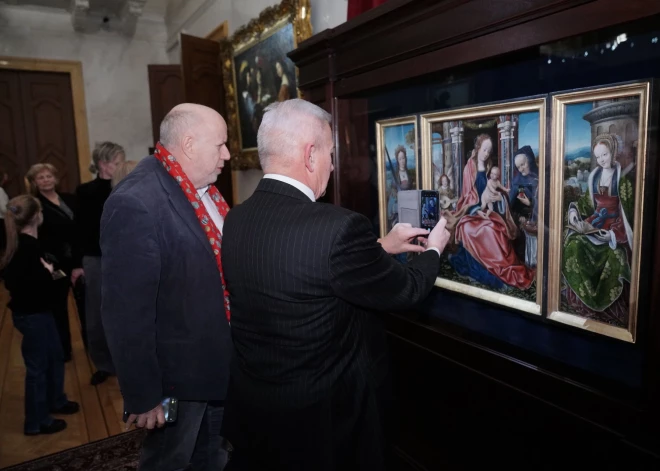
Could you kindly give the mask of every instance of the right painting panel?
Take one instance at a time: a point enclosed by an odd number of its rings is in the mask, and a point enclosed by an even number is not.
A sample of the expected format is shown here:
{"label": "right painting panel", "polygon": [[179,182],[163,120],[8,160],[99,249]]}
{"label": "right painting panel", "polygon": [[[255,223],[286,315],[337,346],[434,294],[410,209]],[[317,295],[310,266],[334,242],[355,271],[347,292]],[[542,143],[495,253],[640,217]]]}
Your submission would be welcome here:
{"label": "right painting panel", "polygon": [[648,115],[649,82],[601,88],[553,95],[552,196],[548,305],[550,319],[630,342],[635,342],[639,283],[640,249],[644,210],[643,205]]}

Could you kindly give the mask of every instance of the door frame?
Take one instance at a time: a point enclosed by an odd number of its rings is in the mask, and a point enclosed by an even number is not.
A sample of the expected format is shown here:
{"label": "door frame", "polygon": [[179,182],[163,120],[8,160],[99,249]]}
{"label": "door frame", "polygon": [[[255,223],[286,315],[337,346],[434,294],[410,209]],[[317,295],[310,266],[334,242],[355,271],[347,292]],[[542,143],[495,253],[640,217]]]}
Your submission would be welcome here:
{"label": "door frame", "polygon": [[0,56],[0,69],[7,69],[29,71],[68,73],[70,77],[77,150],[77,154],[80,177],[80,184],[89,181],[93,178],[89,168],[91,160],[84,85],[81,61],[74,61],[28,58],[10,57]]}

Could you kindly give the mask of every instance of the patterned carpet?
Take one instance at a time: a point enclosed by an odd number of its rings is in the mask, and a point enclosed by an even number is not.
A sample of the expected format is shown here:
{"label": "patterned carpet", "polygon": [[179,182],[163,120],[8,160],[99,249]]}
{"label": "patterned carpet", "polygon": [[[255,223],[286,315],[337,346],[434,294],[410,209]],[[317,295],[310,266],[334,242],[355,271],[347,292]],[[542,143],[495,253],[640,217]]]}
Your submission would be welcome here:
{"label": "patterned carpet", "polygon": [[144,430],[136,430],[88,444],[4,469],[3,471],[132,471],[137,470],[138,464],[139,451],[145,432]]}

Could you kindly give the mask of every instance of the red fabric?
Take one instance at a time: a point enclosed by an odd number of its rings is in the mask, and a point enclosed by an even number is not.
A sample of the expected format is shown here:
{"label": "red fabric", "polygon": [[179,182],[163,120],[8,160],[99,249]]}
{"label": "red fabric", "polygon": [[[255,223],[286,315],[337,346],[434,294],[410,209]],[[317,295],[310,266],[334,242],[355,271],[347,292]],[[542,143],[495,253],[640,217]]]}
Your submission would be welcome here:
{"label": "red fabric", "polygon": [[[216,226],[205,207],[198,192],[190,181],[180,165],[167,149],[158,142],[154,154],[157,159],[161,162],[167,171],[177,182],[192,206],[203,230],[207,237],[212,248],[220,274],[221,282],[224,295],[225,312],[228,320],[230,319],[229,292],[227,292],[221,260],[221,253],[222,235],[220,231]],[[210,185],[208,189],[208,193],[215,204],[221,216],[225,219],[230,208],[225,200],[215,186]]]}
{"label": "red fabric", "polygon": [[[603,218],[602,225],[597,226],[601,229],[614,231],[617,243],[622,244],[627,244],[627,237],[622,215],[620,214],[619,197],[615,196],[603,195],[596,194],[594,197],[596,205],[595,212],[599,214],[604,210],[605,214],[610,215],[617,215],[614,217],[609,217]],[[597,214],[593,214],[585,220],[592,225],[597,218]]]}
{"label": "red fabric", "polygon": [[[516,230],[508,208],[507,199],[502,198],[507,206],[505,218],[496,212],[492,212],[487,219],[477,214],[463,216],[456,226],[456,240],[462,242],[465,249],[484,267],[491,273],[508,285],[521,289],[528,289],[535,277],[535,271],[527,267],[517,258],[512,241],[516,238]],[[480,199],[475,187],[477,172],[477,166],[474,158],[470,158],[467,163],[464,170],[462,195],[458,203],[457,211],[461,211],[467,204],[468,207],[479,203]]]}
{"label": "red fabric", "polygon": [[369,10],[386,2],[388,0],[348,0],[348,4],[347,21]]}

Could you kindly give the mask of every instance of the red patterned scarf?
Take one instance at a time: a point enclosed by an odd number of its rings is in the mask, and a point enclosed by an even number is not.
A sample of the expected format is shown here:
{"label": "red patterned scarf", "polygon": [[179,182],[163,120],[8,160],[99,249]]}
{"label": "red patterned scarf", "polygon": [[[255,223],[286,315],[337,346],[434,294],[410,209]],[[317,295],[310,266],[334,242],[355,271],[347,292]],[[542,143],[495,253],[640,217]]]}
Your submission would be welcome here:
{"label": "red patterned scarf", "polygon": [[[192,206],[203,230],[207,237],[212,248],[220,274],[221,282],[224,295],[224,303],[225,311],[228,321],[230,318],[229,294],[226,288],[221,260],[221,253],[222,235],[220,231],[216,226],[205,207],[198,192],[190,181],[180,165],[167,149],[158,142],[155,149],[154,156],[162,163],[164,167],[180,186],[185,195]],[[225,219],[230,208],[215,185],[210,185],[208,189],[209,196],[216,206],[220,215]]]}

